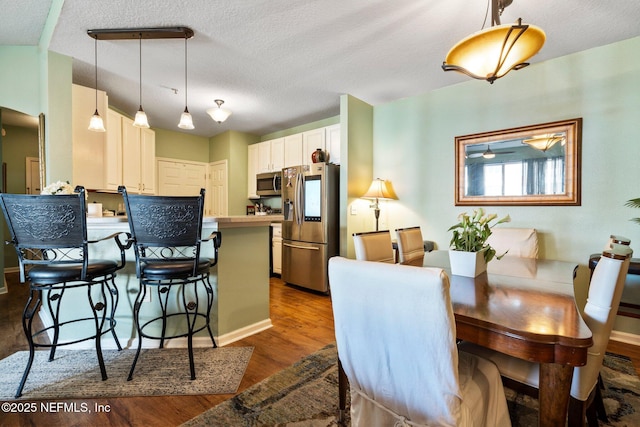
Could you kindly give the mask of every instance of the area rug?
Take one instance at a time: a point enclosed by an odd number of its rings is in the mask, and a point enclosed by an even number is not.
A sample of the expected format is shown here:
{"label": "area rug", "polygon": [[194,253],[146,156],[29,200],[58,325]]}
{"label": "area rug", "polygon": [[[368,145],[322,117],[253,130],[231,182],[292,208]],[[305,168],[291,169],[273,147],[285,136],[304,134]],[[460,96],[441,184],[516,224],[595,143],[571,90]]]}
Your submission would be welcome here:
{"label": "area rug", "polygon": [[[232,394],[237,391],[253,351],[253,347],[224,347],[220,348],[194,348],[196,379],[190,381],[188,354],[186,348],[142,349],[132,381],[126,381],[136,350],[103,350],[108,379],[102,382],[95,350],[57,350],[55,361],[48,362],[49,351],[37,351],[33,366],[26,382],[21,399],[59,399],[172,395]],[[0,400],[12,400],[26,365],[28,352],[20,351],[0,361]]]}
{"label": "area rug", "polygon": [[[222,403],[185,423],[181,427],[210,426],[246,426],[324,427],[328,426],[349,425],[348,410],[344,425],[337,421],[338,401],[338,389],[336,355],[335,345],[329,345],[282,371],[253,386],[229,400]],[[600,423],[601,426],[640,426],[640,393],[640,381],[629,359],[622,356],[607,354],[602,374],[606,388],[603,392],[605,405],[609,419],[608,423]],[[506,388],[506,391],[513,427],[530,427],[537,426],[537,401]]]}

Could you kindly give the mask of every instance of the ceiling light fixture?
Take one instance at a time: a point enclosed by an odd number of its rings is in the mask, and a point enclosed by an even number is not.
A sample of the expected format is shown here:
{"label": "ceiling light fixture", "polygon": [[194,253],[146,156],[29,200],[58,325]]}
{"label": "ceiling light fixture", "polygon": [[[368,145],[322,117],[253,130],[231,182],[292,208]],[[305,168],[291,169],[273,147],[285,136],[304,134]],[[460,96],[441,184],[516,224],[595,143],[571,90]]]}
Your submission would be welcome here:
{"label": "ceiling light fixture", "polygon": [[543,152],[545,152],[555,145],[556,143],[561,142],[563,146],[567,140],[563,134],[543,134],[521,141],[524,143],[530,145],[530,146]]}
{"label": "ceiling light fixture", "polygon": [[[96,40],[128,40],[139,39],[139,54],[140,58],[139,69],[139,109],[135,116],[134,126],[145,128],[149,128],[148,118],[142,107],[142,39],[185,39],[185,87],[186,85],[186,39],[193,37],[194,33],[193,30],[187,27],[161,27],[157,28],[134,28],[112,29],[92,29],[87,31],[88,35]],[[185,89],[185,103],[186,105],[186,87]],[[185,113],[189,112],[185,105]],[[96,81],[97,79],[97,70],[96,72]]]}
{"label": "ceiling light fixture", "polygon": [[207,114],[209,114],[214,121],[221,123],[225,121],[232,113],[231,111],[227,109],[221,108],[221,106],[224,102],[223,100],[217,99],[214,101],[217,105],[217,108],[213,107],[206,110]]}
{"label": "ceiling light fixture", "polygon": [[187,103],[187,89],[188,91],[187,76],[187,42],[188,39],[185,35],[185,107],[184,111],[181,115],[180,120],[178,126],[179,128],[191,130],[194,129],[194,126],[192,117],[188,110]]}
{"label": "ceiling light fixture", "polygon": [[546,38],[544,31],[536,26],[522,23],[521,17],[517,23],[512,25],[500,25],[500,16],[503,10],[512,3],[512,0],[490,0],[492,7],[492,27],[480,31],[470,35],[459,42],[449,51],[442,66],[443,71],[457,71],[476,79],[485,80],[492,84],[497,79],[502,77],[513,69],[518,70],[529,65],[526,61],[537,53],[542,47]]}
{"label": "ceiling light fixture", "polygon": [[142,47],[142,33],[140,33],[139,38],[139,101],[140,99],[139,109],[136,113],[135,118],[133,125],[140,128],[149,128],[148,119],[143,109],[142,104]]}
{"label": "ceiling light fixture", "polygon": [[97,55],[97,39],[95,39],[94,50],[94,57],[95,79],[95,111],[93,115],[90,120],[88,130],[98,132],[104,132],[106,131],[103,120],[98,111],[98,78]]}

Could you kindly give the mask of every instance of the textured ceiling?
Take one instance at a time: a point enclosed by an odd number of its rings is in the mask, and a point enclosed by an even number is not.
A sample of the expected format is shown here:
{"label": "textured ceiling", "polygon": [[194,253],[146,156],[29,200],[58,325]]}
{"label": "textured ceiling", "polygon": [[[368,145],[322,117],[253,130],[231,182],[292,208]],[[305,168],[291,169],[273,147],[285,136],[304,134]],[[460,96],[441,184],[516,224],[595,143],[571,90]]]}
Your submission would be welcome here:
{"label": "textured ceiling", "polygon": [[[56,11],[47,19],[51,5],[57,6],[61,0],[0,0],[0,45],[31,45],[42,43],[41,34],[49,18],[56,24],[49,44],[49,50],[73,57],[73,82],[94,88],[94,41],[85,33],[89,29],[136,27],[189,26],[196,34],[188,43],[188,105],[197,129],[185,132],[209,137],[230,129],[261,135],[339,114],[339,96],[348,93],[374,106],[468,80],[460,74],[443,72],[440,67],[449,48],[462,38],[482,28],[488,0],[235,0],[192,0],[186,1],[132,0],[65,0],[55,23]],[[502,14],[502,23],[512,23],[522,16],[523,22],[538,25],[546,32],[547,42],[538,55],[531,59],[532,66],[541,61],[640,35],[640,3],[636,0],[515,0]],[[152,126],[184,132],[176,126],[184,106],[184,40],[149,40],[142,43],[142,103]],[[106,91],[111,105],[133,116],[139,104],[139,41],[98,41],[99,88]],[[223,124],[214,123],[205,112],[219,97],[234,114]]]}

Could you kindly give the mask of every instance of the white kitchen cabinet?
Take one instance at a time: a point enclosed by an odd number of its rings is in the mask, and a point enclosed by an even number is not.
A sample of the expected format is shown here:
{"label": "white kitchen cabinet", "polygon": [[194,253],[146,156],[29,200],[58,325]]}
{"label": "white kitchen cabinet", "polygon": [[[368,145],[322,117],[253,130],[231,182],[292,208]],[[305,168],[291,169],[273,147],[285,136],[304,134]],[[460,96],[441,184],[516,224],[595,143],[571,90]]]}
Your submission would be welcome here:
{"label": "white kitchen cabinet", "polygon": [[[96,190],[105,188],[104,175],[104,153],[106,141],[106,132],[88,131],[89,122],[96,108],[96,90],[73,84],[72,89],[72,185],[81,185],[88,189]],[[107,106],[108,102],[106,93],[98,90],[98,109],[104,120],[108,110]]]}
{"label": "white kitchen cabinet", "polygon": [[284,138],[279,138],[273,140],[261,142],[257,144],[258,146],[258,173],[263,173],[268,172],[279,171],[283,168],[284,162]]}
{"label": "white kitchen cabinet", "polygon": [[104,156],[105,168],[105,189],[110,190],[117,190],[122,183],[122,115],[110,109],[107,112],[106,131],[106,140]]}
{"label": "white kitchen cabinet", "polygon": [[134,121],[122,115],[122,182],[130,193],[155,194],[155,132],[150,129],[143,129],[132,126]]}
{"label": "white kitchen cabinet", "polygon": [[325,128],[325,150],[328,157],[327,161],[336,164],[340,165],[340,140],[341,136],[340,131],[340,124],[336,124]]}
{"label": "white kitchen cabinet", "polygon": [[303,164],[302,147],[302,133],[296,134],[284,137],[284,167],[297,166]]}
{"label": "white kitchen cabinet", "polygon": [[258,172],[259,154],[259,144],[253,144],[248,146],[248,174],[247,178],[248,180],[248,199],[256,199],[260,197],[257,194],[256,176]]}
{"label": "white kitchen cabinet", "polygon": [[311,130],[302,133],[303,145],[303,160],[302,164],[312,165],[312,153],[318,149],[325,150],[325,128],[320,128],[318,129]]}

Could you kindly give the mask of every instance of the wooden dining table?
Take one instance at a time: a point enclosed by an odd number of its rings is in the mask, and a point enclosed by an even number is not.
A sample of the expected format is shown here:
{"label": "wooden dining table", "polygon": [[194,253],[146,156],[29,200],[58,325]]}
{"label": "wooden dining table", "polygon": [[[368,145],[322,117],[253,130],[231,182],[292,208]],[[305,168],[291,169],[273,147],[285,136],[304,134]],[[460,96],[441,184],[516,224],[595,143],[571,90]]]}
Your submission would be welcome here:
{"label": "wooden dining table", "polygon": [[[474,278],[459,276],[450,274],[448,251],[433,251],[425,254],[422,266],[443,268],[449,274],[451,299],[455,317],[457,338],[471,342],[519,358],[540,363],[539,394],[539,426],[565,426],[574,366],[586,365],[588,348],[593,345],[592,334],[582,318],[575,302],[573,280],[577,264],[571,262],[513,257],[504,257],[490,262],[486,272]],[[340,408],[345,409],[347,382],[345,373],[340,370]]]}

